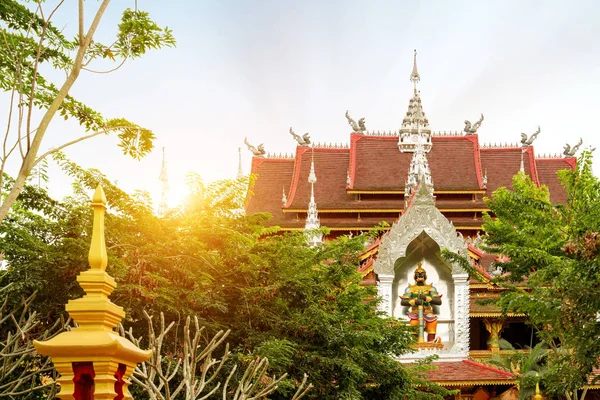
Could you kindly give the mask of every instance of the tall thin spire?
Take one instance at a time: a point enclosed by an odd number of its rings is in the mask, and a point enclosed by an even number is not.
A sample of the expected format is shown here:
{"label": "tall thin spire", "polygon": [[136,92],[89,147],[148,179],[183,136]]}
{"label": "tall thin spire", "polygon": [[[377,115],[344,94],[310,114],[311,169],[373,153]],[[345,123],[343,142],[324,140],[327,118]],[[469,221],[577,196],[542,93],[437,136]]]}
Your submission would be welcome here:
{"label": "tall thin spire", "polygon": [[167,166],[165,150],[165,146],[162,149],[163,156],[162,154],[162,164],[160,173],[159,178],[160,183],[161,181],[161,197],[158,210],[158,215],[162,217],[167,213],[168,209],[168,193],[170,189],[169,183],[168,181]]}
{"label": "tall thin spire", "polygon": [[414,58],[413,69],[410,77],[410,81],[414,83],[414,93],[416,96],[417,92],[417,84],[420,80],[420,76],[418,72],[417,65],[417,51],[415,48],[414,53]]}
{"label": "tall thin spire", "polygon": [[405,200],[405,208],[406,208],[417,187],[424,185],[426,186],[429,192],[430,196],[433,196],[433,183],[427,157],[425,152],[424,147],[420,142],[415,145],[415,150],[410,164],[409,171],[405,187],[405,192],[404,196]]}
{"label": "tall thin spire", "polygon": [[521,153],[520,168],[520,172],[524,173],[525,172],[524,165],[524,152],[527,150],[523,149],[522,148]]}
{"label": "tall thin spire", "polygon": [[431,131],[429,126],[429,122],[423,110],[420,93],[417,89],[417,84],[420,80],[420,76],[418,71],[416,57],[417,53],[415,49],[414,58],[413,69],[409,79],[414,85],[414,91],[413,96],[410,100],[408,109],[402,123],[399,136],[398,147],[401,152],[414,152],[416,143],[421,143],[424,147],[424,152],[429,152],[431,148]]}
{"label": "tall thin spire", "polygon": [[311,185],[311,194],[308,208],[307,217],[304,230],[307,237],[308,244],[311,246],[316,246],[322,242],[322,233],[317,230],[320,229],[320,221],[318,215],[317,205],[315,201],[314,190],[314,185],[317,181],[314,165],[314,147],[312,150],[311,169],[308,177],[308,181]]}
{"label": "tall thin spire", "polygon": [[244,176],[242,165],[242,159],[241,152],[241,148],[238,147],[238,156],[239,160],[238,165],[238,169],[237,178],[238,180],[243,178]]}

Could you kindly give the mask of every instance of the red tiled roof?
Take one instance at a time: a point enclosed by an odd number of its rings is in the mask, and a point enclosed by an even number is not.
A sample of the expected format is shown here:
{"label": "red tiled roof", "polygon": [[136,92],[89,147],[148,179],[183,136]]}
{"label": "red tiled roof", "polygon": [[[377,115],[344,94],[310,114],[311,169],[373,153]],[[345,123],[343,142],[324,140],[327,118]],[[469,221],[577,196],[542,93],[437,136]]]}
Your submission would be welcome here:
{"label": "red tiled roof", "polygon": [[[349,189],[368,191],[404,190],[412,153],[402,153],[397,149],[398,136],[370,136],[353,133],[351,137],[350,156],[350,164],[349,168],[351,180]],[[481,167],[479,157],[479,147],[476,134],[468,136],[432,136],[432,149],[427,156],[432,176],[436,190],[481,190]]]}
{"label": "red tiled roof", "polygon": [[294,159],[274,159],[253,157],[252,163],[251,173],[256,175],[257,179],[249,190],[249,194],[246,203],[246,209],[248,213],[267,212],[271,213],[273,216],[272,224],[278,224],[283,218],[283,214],[281,210],[283,189],[287,192],[289,190],[294,164]]}
{"label": "red tiled roof", "polygon": [[546,159],[537,159],[536,162],[538,168],[540,183],[548,187],[550,194],[551,201],[555,204],[564,204],[567,200],[566,192],[558,180],[557,171],[565,169],[570,169],[574,170],[576,166],[576,157],[568,157],[570,158]]}
{"label": "red tiled roof", "polygon": [[[514,147],[510,148],[481,148],[481,161],[484,173],[487,174],[487,184],[488,194],[500,187],[512,188],[512,177],[519,172],[521,163],[521,152],[524,150],[520,147]],[[525,173],[532,177],[533,181],[538,184],[539,183],[536,165],[533,153],[533,147],[527,147],[523,153],[523,161]]]}
{"label": "red tiled roof", "polygon": [[[401,153],[397,147],[398,136],[370,136],[352,133],[350,148],[314,148],[314,158],[317,181],[315,185],[315,197],[322,220],[320,225],[338,229],[349,228],[369,228],[383,220],[391,223],[404,207],[404,188],[412,153]],[[435,192],[471,190],[483,190],[481,185],[482,171],[487,173],[487,195],[502,185],[511,188],[512,178],[520,169],[522,148],[480,148],[477,135],[463,136],[432,136],[433,147],[428,156]],[[252,171],[258,177],[253,187],[254,195],[249,197],[246,206],[248,212],[270,212],[273,216],[271,224],[289,228],[303,228],[304,218],[297,219],[296,213],[307,209],[310,195],[310,185],[308,181],[312,149],[308,147],[297,146],[295,159],[253,158]],[[575,158],[557,159],[535,159],[533,147],[527,147],[523,154],[525,172],[531,176],[535,182],[548,185],[553,203],[563,203],[567,198],[557,179],[556,171],[565,168],[575,168]],[[487,208],[479,195],[473,200],[469,194],[439,194],[435,205],[457,226],[478,229],[482,224],[481,218],[473,214],[472,218],[465,213]],[[394,191],[396,194],[353,194],[352,191]],[[287,204],[282,208],[282,188],[286,190]],[[346,182],[349,172],[351,182],[347,188]],[[359,219],[356,212],[364,210]]]}
{"label": "red tiled roof", "polygon": [[468,384],[486,385],[499,384],[513,384],[515,381],[512,373],[507,372],[493,367],[469,360],[457,362],[436,362],[431,365],[437,368],[427,372],[427,378],[444,386],[456,386]]}
{"label": "red tiled roof", "polygon": [[[325,208],[336,208],[351,207],[355,196],[347,194],[345,189],[349,156],[349,149],[319,148],[314,148],[314,161],[317,180],[314,186],[316,202],[319,210]],[[285,208],[292,209],[306,209],[310,200],[311,186],[308,180],[311,164],[312,153],[309,147],[297,147],[291,190]]]}

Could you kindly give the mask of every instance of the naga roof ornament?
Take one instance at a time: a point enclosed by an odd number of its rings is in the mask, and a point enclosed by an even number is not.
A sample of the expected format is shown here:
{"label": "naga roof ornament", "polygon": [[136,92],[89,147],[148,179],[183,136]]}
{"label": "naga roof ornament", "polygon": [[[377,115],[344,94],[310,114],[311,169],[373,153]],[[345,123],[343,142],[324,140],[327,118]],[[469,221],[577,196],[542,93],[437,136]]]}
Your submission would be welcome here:
{"label": "naga roof ornament", "polygon": [[349,110],[347,110],[345,116],[348,122],[348,124],[352,127],[353,131],[353,132],[358,133],[365,134],[366,132],[365,119],[364,117],[359,119],[358,123],[353,119],[351,118],[349,114]]}
{"label": "naga roof ornament", "polygon": [[292,127],[290,127],[289,132],[294,138],[300,146],[307,146],[311,144],[309,133],[305,133],[305,134],[301,136],[297,134],[293,131]]}
{"label": "naga roof ornament", "polygon": [[414,152],[417,143],[422,144],[425,152],[429,152],[431,148],[431,131],[429,126],[429,122],[423,110],[419,91],[417,89],[417,84],[420,80],[420,76],[418,72],[416,60],[417,53],[415,49],[413,70],[410,77],[410,81],[414,83],[414,90],[413,97],[410,99],[408,109],[402,123],[399,136],[398,147],[401,152]]}
{"label": "naga roof ornament", "polygon": [[541,130],[540,126],[539,125],[537,131],[533,133],[529,138],[527,134],[521,132],[521,141],[522,147],[528,147],[532,145],[534,140],[536,139],[539,134]]}
{"label": "naga roof ornament", "polygon": [[470,120],[465,120],[465,124],[464,131],[467,135],[471,135],[476,134],[480,126],[484,119],[484,115],[482,113],[480,117],[480,118],[475,124],[471,124]]}
{"label": "naga roof ornament", "polygon": [[253,154],[254,156],[259,157],[264,157],[266,153],[263,144],[260,144],[256,147],[250,144],[247,140],[247,138],[246,137],[244,142],[248,148]]}
{"label": "naga roof ornament", "polygon": [[579,148],[582,144],[583,142],[581,137],[579,141],[575,146],[571,147],[569,144],[565,144],[563,154],[566,157],[573,157],[578,150]]}

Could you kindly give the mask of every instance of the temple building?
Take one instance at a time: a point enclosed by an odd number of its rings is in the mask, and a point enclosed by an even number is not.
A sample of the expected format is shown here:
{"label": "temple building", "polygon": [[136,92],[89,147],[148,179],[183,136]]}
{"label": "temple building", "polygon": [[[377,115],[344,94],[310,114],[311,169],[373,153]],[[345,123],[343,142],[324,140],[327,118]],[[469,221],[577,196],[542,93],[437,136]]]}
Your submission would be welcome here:
{"label": "temple building", "polygon": [[[312,228],[311,245],[342,235],[356,234],[379,227],[387,232],[366,247],[358,267],[363,276],[363,285],[376,285],[383,300],[379,306],[387,315],[406,320],[419,328],[418,351],[399,357],[399,362],[410,362],[436,353],[438,369],[428,372],[432,380],[447,387],[461,389],[458,398],[475,398],[479,400],[514,395],[514,373],[490,366],[484,361],[501,352],[497,341],[502,337],[518,348],[536,344],[536,337],[520,315],[502,315],[494,306],[481,304],[477,300],[498,297],[500,289],[491,282],[493,276],[501,272],[495,268],[496,255],[487,254],[478,248],[483,221],[482,214],[488,210],[483,199],[500,187],[510,187],[513,176],[521,170],[537,184],[548,186],[552,202],[563,203],[567,195],[558,181],[557,170],[576,168],[575,154],[581,143],[572,148],[567,145],[562,156],[541,156],[535,153],[534,142],[541,129],[529,135],[522,134],[519,144],[481,144],[477,133],[484,120],[483,114],[476,123],[466,122],[462,132],[432,131],[417,87],[420,80],[415,53],[413,68],[410,78],[413,88],[407,111],[398,130],[385,132],[367,130],[364,117],[356,121],[346,111],[346,118],[351,128],[348,144],[313,144],[308,135],[300,136],[289,130],[298,144],[292,156],[266,154],[261,143],[257,148],[245,142],[253,153],[251,173],[257,175],[246,202],[246,212],[269,212],[273,217],[268,223],[288,231]],[[440,251],[444,248],[469,257],[477,272],[475,276],[441,258]],[[320,225],[331,230],[327,238],[314,237],[314,228]]]}

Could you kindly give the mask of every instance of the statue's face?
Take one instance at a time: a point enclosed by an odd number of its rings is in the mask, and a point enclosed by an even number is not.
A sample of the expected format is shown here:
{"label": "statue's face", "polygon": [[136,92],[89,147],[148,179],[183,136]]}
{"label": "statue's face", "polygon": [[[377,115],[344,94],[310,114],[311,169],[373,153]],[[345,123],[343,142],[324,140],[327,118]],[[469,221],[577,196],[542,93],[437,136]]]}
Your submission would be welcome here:
{"label": "statue's face", "polygon": [[417,283],[425,283],[427,276],[425,271],[418,271],[416,272],[415,273],[414,278]]}

